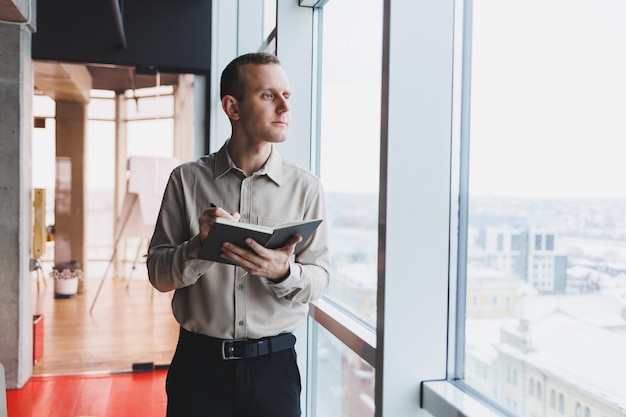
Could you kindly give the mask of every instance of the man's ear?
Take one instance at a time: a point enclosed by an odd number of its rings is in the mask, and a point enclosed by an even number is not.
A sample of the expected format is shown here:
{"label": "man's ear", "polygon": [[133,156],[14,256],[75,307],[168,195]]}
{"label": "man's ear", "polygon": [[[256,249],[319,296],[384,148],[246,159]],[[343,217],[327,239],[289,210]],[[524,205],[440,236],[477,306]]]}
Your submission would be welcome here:
{"label": "man's ear", "polygon": [[238,102],[232,95],[227,95],[222,98],[222,107],[224,111],[229,118],[229,119],[238,120],[239,118]]}

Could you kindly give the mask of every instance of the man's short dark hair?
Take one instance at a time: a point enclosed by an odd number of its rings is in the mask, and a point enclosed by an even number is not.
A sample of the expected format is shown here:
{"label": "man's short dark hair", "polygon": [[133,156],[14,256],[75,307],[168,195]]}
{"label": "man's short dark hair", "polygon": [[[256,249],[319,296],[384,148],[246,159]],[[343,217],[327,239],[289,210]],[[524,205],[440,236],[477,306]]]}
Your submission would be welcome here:
{"label": "man's short dark hair", "polygon": [[241,72],[240,70],[242,66],[250,64],[262,65],[267,64],[276,64],[280,65],[280,61],[275,55],[264,52],[256,52],[242,55],[231,61],[222,72],[220,86],[220,99],[227,95],[231,95],[240,101],[243,99],[243,94],[245,90],[245,83],[241,76]]}

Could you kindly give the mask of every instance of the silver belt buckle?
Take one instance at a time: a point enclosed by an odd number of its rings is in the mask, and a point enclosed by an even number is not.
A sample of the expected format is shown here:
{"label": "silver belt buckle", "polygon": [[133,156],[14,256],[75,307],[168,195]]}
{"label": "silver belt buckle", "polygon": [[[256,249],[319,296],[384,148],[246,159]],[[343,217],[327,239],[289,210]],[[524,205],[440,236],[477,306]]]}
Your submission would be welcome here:
{"label": "silver belt buckle", "polygon": [[234,356],[234,346],[235,342],[247,341],[246,340],[248,339],[233,339],[231,340],[223,340],[222,343],[222,349],[221,347],[222,356],[223,360],[232,360],[241,359],[244,357],[238,356]]}

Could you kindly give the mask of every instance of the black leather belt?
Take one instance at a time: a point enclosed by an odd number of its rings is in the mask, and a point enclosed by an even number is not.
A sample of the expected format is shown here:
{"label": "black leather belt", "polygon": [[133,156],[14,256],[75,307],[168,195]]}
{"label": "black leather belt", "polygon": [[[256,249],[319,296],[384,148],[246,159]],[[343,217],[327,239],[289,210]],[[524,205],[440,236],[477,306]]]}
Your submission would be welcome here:
{"label": "black leather belt", "polygon": [[295,345],[296,337],[290,333],[286,333],[275,336],[258,339],[221,339],[187,331],[181,327],[180,338],[180,342],[184,344],[211,355],[220,355],[223,360],[229,360],[253,358],[268,355],[272,353],[290,349]]}

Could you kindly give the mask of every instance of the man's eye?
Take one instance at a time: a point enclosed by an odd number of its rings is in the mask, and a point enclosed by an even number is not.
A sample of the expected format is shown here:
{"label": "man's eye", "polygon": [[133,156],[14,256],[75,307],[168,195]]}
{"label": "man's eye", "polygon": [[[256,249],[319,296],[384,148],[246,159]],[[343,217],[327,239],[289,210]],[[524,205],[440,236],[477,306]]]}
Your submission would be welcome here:
{"label": "man's eye", "polygon": [[264,92],[263,97],[267,99],[272,99],[274,97],[272,93],[265,93]]}

